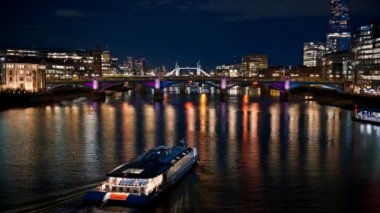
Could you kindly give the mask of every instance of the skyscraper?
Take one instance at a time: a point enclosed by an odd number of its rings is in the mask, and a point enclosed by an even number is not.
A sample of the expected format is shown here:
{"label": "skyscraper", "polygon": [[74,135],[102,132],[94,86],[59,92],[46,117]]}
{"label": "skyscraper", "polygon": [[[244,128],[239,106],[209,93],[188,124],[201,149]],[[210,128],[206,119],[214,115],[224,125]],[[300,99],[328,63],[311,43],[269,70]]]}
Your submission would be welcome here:
{"label": "skyscraper", "polygon": [[350,49],[350,44],[351,36],[349,26],[350,19],[349,16],[348,0],[331,0],[330,8],[329,31],[327,34],[327,38],[326,47],[328,53],[346,51]]}

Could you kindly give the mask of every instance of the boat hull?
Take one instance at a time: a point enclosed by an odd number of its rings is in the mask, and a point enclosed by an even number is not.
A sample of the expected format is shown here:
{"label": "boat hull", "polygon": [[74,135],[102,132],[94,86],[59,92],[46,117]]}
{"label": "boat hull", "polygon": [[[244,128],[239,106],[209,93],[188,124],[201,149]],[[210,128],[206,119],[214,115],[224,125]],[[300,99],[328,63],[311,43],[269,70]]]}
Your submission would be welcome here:
{"label": "boat hull", "polygon": [[101,204],[106,203],[110,201],[112,202],[116,202],[121,204],[130,205],[140,205],[148,203],[155,197],[158,196],[158,193],[154,195],[148,196],[150,197],[144,196],[140,196],[132,194],[125,193],[121,194],[119,193],[105,192],[95,191],[91,191],[86,193],[83,199],[84,203]]}

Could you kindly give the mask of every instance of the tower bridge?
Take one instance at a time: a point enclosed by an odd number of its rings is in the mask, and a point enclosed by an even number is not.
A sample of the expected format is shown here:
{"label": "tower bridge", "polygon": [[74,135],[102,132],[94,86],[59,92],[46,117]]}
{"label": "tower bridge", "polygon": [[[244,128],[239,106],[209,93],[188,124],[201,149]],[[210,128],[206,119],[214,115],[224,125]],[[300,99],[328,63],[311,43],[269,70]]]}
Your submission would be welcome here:
{"label": "tower bridge", "polygon": [[201,67],[200,61],[198,61],[196,67],[180,67],[177,61],[176,65],[175,63],[175,68],[171,71],[166,74],[165,76],[181,76],[181,71],[184,70],[191,70],[195,71],[197,76],[205,76],[209,77],[210,75],[210,74],[204,71]]}

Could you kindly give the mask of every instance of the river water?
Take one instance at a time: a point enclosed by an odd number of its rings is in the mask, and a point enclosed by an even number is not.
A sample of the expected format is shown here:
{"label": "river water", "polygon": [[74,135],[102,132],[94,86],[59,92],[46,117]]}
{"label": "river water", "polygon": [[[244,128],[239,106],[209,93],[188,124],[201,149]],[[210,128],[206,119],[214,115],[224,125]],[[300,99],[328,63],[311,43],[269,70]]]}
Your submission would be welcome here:
{"label": "river water", "polygon": [[[226,102],[220,102],[217,95],[166,95],[163,103],[154,103],[151,96],[142,96],[120,93],[107,98],[106,103],[94,102],[84,99],[78,99],[57,104],[0,111],[0,211],[17,211],[81,212],[92,210],[80,203],[84,192],[104,179],[106,172],[157,145],[174,145],[181,139],[186,139],[188,145],[198,148],[200,159],[196,167],[157,203],[149,210],[161,212],[200,212],[215,210],[224,212],[283,211],[343,211],[374,212],[380,210],[380,126],[351,121],[350,112],[338,108],[318,105],[314,102],[297,101],[279,102],[277,98],[262,98],[253,96],[231,95]],[[118,211],[128,210],[118,206]],[[114,211],[112,206],[104,209]]]}

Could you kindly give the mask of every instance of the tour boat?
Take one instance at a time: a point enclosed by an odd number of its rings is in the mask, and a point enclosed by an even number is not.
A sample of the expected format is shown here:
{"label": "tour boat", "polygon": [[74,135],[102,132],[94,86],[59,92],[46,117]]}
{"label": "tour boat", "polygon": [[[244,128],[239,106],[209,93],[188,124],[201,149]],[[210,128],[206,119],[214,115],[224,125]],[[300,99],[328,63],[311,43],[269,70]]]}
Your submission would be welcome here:
{"label": "tour boat", "polygon": [[353,114],[353,119],[359,121],[371,123],[375,124],[380,125],[380,109],[366,108],[359,108],[356,104]]}
{"label": "tour boat", "polygon": [[97,203],[104,204],[110,201],[117,201],[123,204],[132,205],[146,204],[150,202],[169,187],[175,184],[191,169],[198,159],[198,153],[196,148],[187,147],[182,140],[178,145],[170,148],[163,146],[159,146],[150,150],[144,154],[137,157],[130,162],[120,165],[108,173],[106,181],[97,186],[95,190],[86,193],[84,197],[85,202]]}

